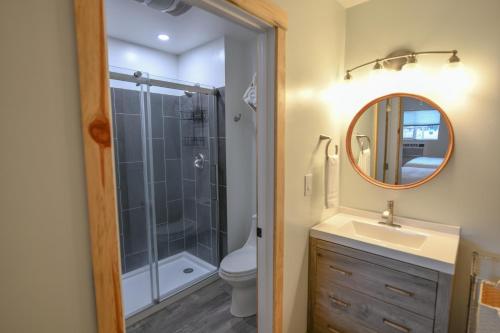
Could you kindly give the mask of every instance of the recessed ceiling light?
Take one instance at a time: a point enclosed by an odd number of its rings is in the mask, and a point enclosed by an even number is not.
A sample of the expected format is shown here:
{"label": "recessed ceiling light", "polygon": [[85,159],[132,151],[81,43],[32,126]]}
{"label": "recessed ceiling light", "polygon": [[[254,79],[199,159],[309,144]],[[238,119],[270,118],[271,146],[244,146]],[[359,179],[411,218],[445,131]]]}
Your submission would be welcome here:
{"label": "recessed ceiling light", "polygon": [[163,41],[167,41],[171,38],[168,35],[164,34],[159,34],[158,37],[159,40]]}

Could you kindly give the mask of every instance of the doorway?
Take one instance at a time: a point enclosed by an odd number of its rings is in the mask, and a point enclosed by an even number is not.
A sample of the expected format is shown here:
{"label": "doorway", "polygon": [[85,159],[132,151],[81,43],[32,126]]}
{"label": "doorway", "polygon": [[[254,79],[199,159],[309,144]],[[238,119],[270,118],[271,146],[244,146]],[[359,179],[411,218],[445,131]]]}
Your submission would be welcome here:
{"label": "doorway", "polygon": [[[270,328],[263,331],[280,331],[281,294],[282,216],[283,195],[282,190],[283,183],[282,172],[283,158],[284,64],[284,29],[286,29],[286,14],[271,4],[258,1],[252,4],[222,1],[193,1],[218,16],[237,21],[248,28],[255,28],[259,31],[258,66],[258,88],[259,92],[257,126],[258,146],[256,154],[259,162],[258,177],[258,223],[262,239],[259,238],[259,313],[265,309],[269,310],[259,320],[259,330],[263,321]],[[113,235],[119,233],[108,219],[116,214],[110,203],[119,203],[116,199],[116,183],[108,178],[110,167],[110,156],[105,134],[108,122],[107,117],[111,110],[105,101],[101,109],[96,109],[92,106],[103,101],[100,97],[109,94],[109,88],[102,90],[110,84],[100,81],[102,69],[107,67],[98,65],[102,58],[96,57],[94,51],[103,50],[102,33],[105,31],[103,13],[96,4],[101,2],[86,2],[75,0],[79,54],[83,121],[86,152],[87,180],[89,192],[89,206],[93,253],[94,274],[96,285],[96,298],[100,330],[108,332],[120,331],[121,306],[122,301],[116,292],[116,268],[117,256],[113,248]],[[101,254],[104,248],[108,248],[106,257]],[[261,279],[261,274],[268,275],[268,280]],[[114,185],[111,193],[108,184]],[[262,290],[267,294],[260,298]]]}

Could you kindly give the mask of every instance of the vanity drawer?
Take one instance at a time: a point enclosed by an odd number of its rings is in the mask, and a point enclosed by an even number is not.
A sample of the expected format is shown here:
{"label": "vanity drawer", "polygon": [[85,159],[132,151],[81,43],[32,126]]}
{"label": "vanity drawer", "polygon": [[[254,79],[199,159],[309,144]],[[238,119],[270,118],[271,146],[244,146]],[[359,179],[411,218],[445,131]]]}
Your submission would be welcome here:
{"label": "vanity drawer", "polygon": [[[381,301],[348,288],[338,285],[332,284],[329,288],[324,286],[318,286],[316,297],[315,311],[317,319],[315,321],[315,332],[320,332],[337,333],[366,332],[393,333],[428,333],[433,331],[433,320],[398,307]],[[322,328],[326,327],[326,331]]]}
{"label": "vanity drawer", "polygon": [[309,333],[378,333],[375,331],[366,327],[360,322],[351,316],[345,313],[345,311],[334,309],[328,309],[318,306],[315,312],[314,325],[313,331]]}
{"label": "vanity drawer", "polygon": [[425,316],[429,318],[434,318],[437,290],[437,286],[436,282],[378,265],[323,249],[317,248],[317,283],[319,288],[324,288],[327,290],[332,290],[334,285],[341,285],[356,290],[384,301]]}

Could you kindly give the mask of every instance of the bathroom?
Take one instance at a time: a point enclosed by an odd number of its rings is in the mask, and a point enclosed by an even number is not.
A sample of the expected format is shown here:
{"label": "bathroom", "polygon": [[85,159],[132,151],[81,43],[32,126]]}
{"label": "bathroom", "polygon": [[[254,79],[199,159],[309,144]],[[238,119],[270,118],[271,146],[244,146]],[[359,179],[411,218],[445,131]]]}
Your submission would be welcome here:
{"label": "bathroom", "polygon": [[153,332],[164,326],[184,327],[196,319],[193,311],[168,314],[173,320],[159,321],[170,308],[182,306],[201,306],[187,297],[203,293],[230,299],[234,279],[249,281],[241,293],[251,294],[248,301],[231,302],[227,299],[211,309],[214,313],[222,312],[228,316],[214,317],[214,322],[233,317],[246,320],[232,320],[235,327],[255,330],[256,324],[256,200],[256,129],[255,100],[246,99],[257,69],[257,39],[258,33],[201,9],[183,3],[164,1],[107,0],[105,4],[111,109],[114,129],[114,150],[124,314],[129,332]]}
{"label": "bathroom", "polygon": [[[499,118],[500,1],[494,0],[252,0],[66,0],[1,2],[0,9],[5,84],[0,90],[3,120],[1,128],[4,156],[0,218],[3,228],[0,238],[4,273],[0,285],[0,332],[293,332],[447,332],[452,333],[499,332],[500,231]],[[171,10],[159,8],[169,2]]]}

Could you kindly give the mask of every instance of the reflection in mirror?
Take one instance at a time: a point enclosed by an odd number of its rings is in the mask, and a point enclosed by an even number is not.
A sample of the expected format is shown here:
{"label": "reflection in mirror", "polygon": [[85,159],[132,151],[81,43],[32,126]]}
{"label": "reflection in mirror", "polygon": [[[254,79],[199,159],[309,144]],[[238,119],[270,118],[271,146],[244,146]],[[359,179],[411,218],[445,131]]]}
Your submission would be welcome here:
{"label": "reflection in mirror", "polygon": [[357,170],[379,185],[399,185],[403,187],[428,180],[444,166],[451,153],[453,144],[453,133],[448,119],[440,107],[429,100],[419,96],[404,94],[396,94],[377,99],[369,104],[357,115],[351,124],[349,133],[350,147],[350,158]]}

